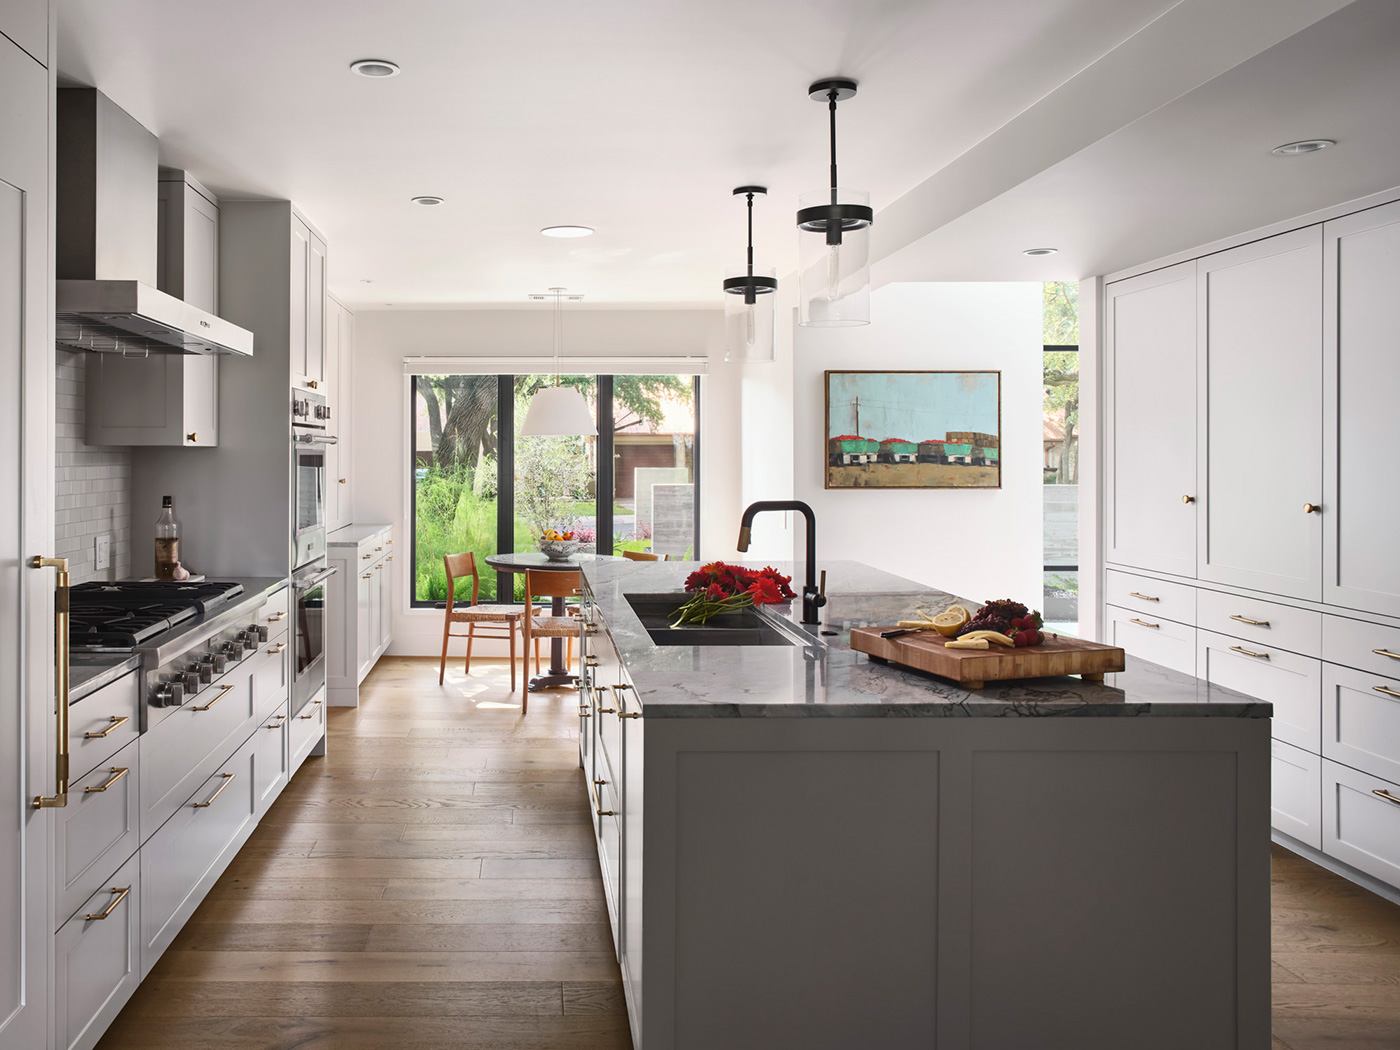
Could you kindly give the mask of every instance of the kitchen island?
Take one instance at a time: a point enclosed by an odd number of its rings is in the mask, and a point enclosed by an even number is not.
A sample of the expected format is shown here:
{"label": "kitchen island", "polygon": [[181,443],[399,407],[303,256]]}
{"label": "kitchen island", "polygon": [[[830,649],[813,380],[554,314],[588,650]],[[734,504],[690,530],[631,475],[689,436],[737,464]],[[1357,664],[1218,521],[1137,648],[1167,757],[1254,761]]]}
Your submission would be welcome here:
{"label": "kitchen island", "polygon": [[957,598],[852,562],[828,563],[827,633],[795,622],[786,606],[767,606],[761,615],[782,638],[762,645],[657,644],[636,613],[649,596],[678,594],[693,564],[617,562],[585,567],[580,751],[635,1045],[646,1050],[760,1047],[933,1047],[965,1050],[1260,1049],[1269,1047],[1269,705],[1139,660],[1099,685],[1070,678],[997,683],[973,693],[940,679],[873,662],[848,648],[849,629],[939,612]]}

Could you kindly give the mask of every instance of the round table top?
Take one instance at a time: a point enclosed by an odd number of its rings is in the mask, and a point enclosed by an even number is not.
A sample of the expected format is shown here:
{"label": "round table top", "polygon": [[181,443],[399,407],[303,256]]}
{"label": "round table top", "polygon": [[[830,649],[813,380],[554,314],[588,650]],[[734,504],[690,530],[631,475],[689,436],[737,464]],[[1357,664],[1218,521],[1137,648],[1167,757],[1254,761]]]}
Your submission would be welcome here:
{"label": "round table top", "polygon": [[611,560],[621,560],[614,556],[583,552],[576,553],[564,560],[552,560],[540,552],[525,552],[490,555],[484,559],[487,565],[502,571],[523,572],[527,569],[577,572],[583,563]]}

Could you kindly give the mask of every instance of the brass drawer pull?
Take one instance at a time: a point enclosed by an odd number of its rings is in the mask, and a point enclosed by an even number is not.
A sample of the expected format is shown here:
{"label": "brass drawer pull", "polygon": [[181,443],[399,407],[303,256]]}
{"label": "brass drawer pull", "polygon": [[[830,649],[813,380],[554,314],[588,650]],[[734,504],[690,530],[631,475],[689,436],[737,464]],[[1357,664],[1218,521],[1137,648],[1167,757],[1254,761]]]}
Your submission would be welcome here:
{"label": "brass drawer pull", "polygon": [[339,484],[344,485],[348,483],[347,477],[338,479]]}
{"label": "brass drawer pull", "polygon": [[1373,690],[1387,695],[1396,698],[1400,699],[1400,692],[1384,686],[1374,686]]}
{"label": "brass drawer pull", "polygon": [[599,786],[607,784],[606,780],[594,780],[590,785],[590,793],[591,799],[595,812],[599,817],[616,815],[615,811],[605,811],[600,808],[600,804],[594,784]]}
{"label": "brass drawer pull", "polygon": [[1400,797],[1390,794],[1386,789],[1373,789],[1371,793],[1400,806]]}
{"label": "brass drawer pull", "polygon": [[103,911],[96,913],[89,913],[85,915],[85,921],[99,921],[107,919],[129,894],[132,887],[128,886],[124,888],[112,887],[108,892],[115,895],[108,905]]}
{"label": "brass drawer pull", "polygon": [[207,801],[200,803],[194,803],[192,808],[206,808],[212,805],[215,800],[219,797],[236,776],[236,774],[231,772],[221,774],[223,781],[214,793],[210,797]]}
{"label": "brass drawer pull", "polygon": [[385,548],[381,545],[374,548],[375,552],[381,551]]}
{"label": "brass drawer pull", "polygon": [[268,617],[267,618],[268,622],[280,622],[286,615],[286,611],[280,611]]}
{"label": "brass drawer pull", "polygon": [[1321,511],[1322,507],[1319,505],[1311,503],[1305,503],[1303,507],[1305,514],[1310,514]]}
{"label": "brass drawer pull", "polygon": [[1230,650],[1255,658],[1269,659],[1269,654],[1251,651],[1238,646],[1229,646]]}
{"label": "brass drawer pull", "polygon": [[84,739],[100,739],[105,738],[121,726],[129,721],[129,716],[114,716],[110,716],[110,723],[107,728],[99,732],[84,732]]}
{"label": "brass drawer pull", "polygon": [[590,667],[595,667],[599,666],[600,661],[598,656],[590,654],[584,657],[585,666]]}
{"label": "brass drawer pull", "polygon": [[1190,495],[1183,495],[1182,500],[1183,504],[1191,504],[1195,502],[1195,497]]}
{"label": "brass drawer pull", "polygon": [[1142,626],[1154,629],[1160,629],[1161,624],[1148,622],[1137,618],[1130,618],[1130,622]]}
{"label": "brass drawer pull", "polygon": [[1262,621],[1251,619],[1240,615],[1232,614],[1228,617],[1232,620],[1244,623],[1252,626],[1269,627],[1270,621]]}
{"label": "brass drawer pull", "polygon": [[367,553],[362,556],[362,560],[368,560],[372,558],[373,554],[371,553]]}
{"label": "brass drawer pull", "polygon": [[1151,602],[1159,602],[1160,598],[1139,593],[1139,592],[1134,591],[1130,592],[1128,596]]}
{"label": "brass drawer pull", "polygon": [[1400,660],[1400,653],[1391,652],[1387,649],[1373,649],[1372,652],[1378,655],[1382,655],[1393,659]]}
{"label": "brass drawer pull", "polygon": [[624,683],[607,687],[613,695],[617,704],[617,713],[620,718],[637,718],[641,717],[641,711],[628,713],[625,709],[625,699],[622,692],[631,687]]}
{"label": "brass drawer pull", "polygon": [[283,642],[278,642],[276,647],[270,648],[266,651],[271,655],[277,655],[284,651],[287,647],[287,643]]}
{"label": "brass drawer pull", "polygon": [[221,687],[221,692],[215,698],[205,705],[192,707],[192,711],[199,712],[208,711],[229,693],[235,689],[237,685],[227,684]]}
{"label": "brass drawer pull", "polygon": [[108,770],[112,775],[106,782],[99,786],[93,786],[85,787],[84,793],[100,793],[105,791],[119,781],[129,773],[129,768],[116,767],[112,767]]}
{"label": "brass drawer pull", "polygon": [[363,573],[362,576],[363,579],[372,579],[372,572],[369,573]]}
{"label": "brass drawer pull", "polygon": [[[319,713],[313,710],[309,713],[298,716],[300,719],[307,720],[314,718]],[[314,707],[323,703],[324,702],[320,700],[311,701],[311,706]]]}
{"label": "brass drawer pull", "polygon": [[587,705],[580,705],[578,712],[580,718],[588,718],[592,716],[592,712]]}
{"label": "brass drawer pull", "polygon": [[287,716],[281,714],[272,716],[275,721],[271,724],[264,725],[264,729],[278,729],[283,728],[283,723]]}

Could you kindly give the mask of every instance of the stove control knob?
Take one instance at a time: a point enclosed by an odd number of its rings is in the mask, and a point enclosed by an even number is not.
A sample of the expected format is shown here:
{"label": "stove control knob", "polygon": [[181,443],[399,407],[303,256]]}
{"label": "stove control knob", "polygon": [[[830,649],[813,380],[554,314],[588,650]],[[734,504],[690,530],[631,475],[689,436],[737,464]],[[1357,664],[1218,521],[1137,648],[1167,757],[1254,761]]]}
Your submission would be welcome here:
{"label": "stove control knob", "polygon": [[191,670],[182,673],[180,677],[180,682],[185,692],[191,695],[199,691],[201,684],[201,680],[198,671]]}
{"label": "stove control knob", "polygon": [[242,658],[242,646],[237,640],[228,640],[224,646],[224,655],[229,662],[236,662]]}
{"label": "stove control knob", "polygon": [[170,683],[171,697],[170,706],[180,706],[185,702],[185,693],[183,685],[178,679]]}
{"label": "stove control knob", "polygon": [[221,674],[226,671],[228,664],[228,657],[226,653],[221,652],[212,654],[210,662],[214,674]]}
{"label": "stove control knob", "polygon": [[173,706],[173,688],[171,683],[161,683],[154,688],[151,695],[150,702],[152,706],[162,707],[165,706]]}
{"label": "stove control knob", "polygon": [[256,628],[251,628],[240,633],[239,637],[244,650],[255,650],[258,646],[258,640]]}
{"label": "stove control knob", "polygon": [[213,654],[206,654],[200,661],[197,668],[198,677],[202,684],[209,684],[212,680],[214,673],[214,664],[215,658]]}
{"label": "stove control knob", "polygon": [[258,640],[261,642],[266,642],[269,637],[269,628],[265,625],[256,625],[253,629],[257,631]]}

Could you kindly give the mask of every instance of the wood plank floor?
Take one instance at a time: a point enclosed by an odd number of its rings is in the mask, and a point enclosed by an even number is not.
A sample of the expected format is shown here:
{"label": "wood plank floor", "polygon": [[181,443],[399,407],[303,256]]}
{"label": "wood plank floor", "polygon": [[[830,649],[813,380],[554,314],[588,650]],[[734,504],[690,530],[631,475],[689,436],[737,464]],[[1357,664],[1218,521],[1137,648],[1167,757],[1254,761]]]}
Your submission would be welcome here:
{"label": "wood plank floor", "polygon": [[[480,661],[468,680],[457,666],[439,688],[435,661],[389,658],[366,679],[358,709],[330,709],[329,756],[309,760],[100,1043],[98,1050],[416,1050],[627,1048],[631,1045],[576,752],[575,692],[535,695],[523,720],[503,662]],[[1273,867],[1274,1050],[1400,1050],[1400,908],[1276,846]]]}

